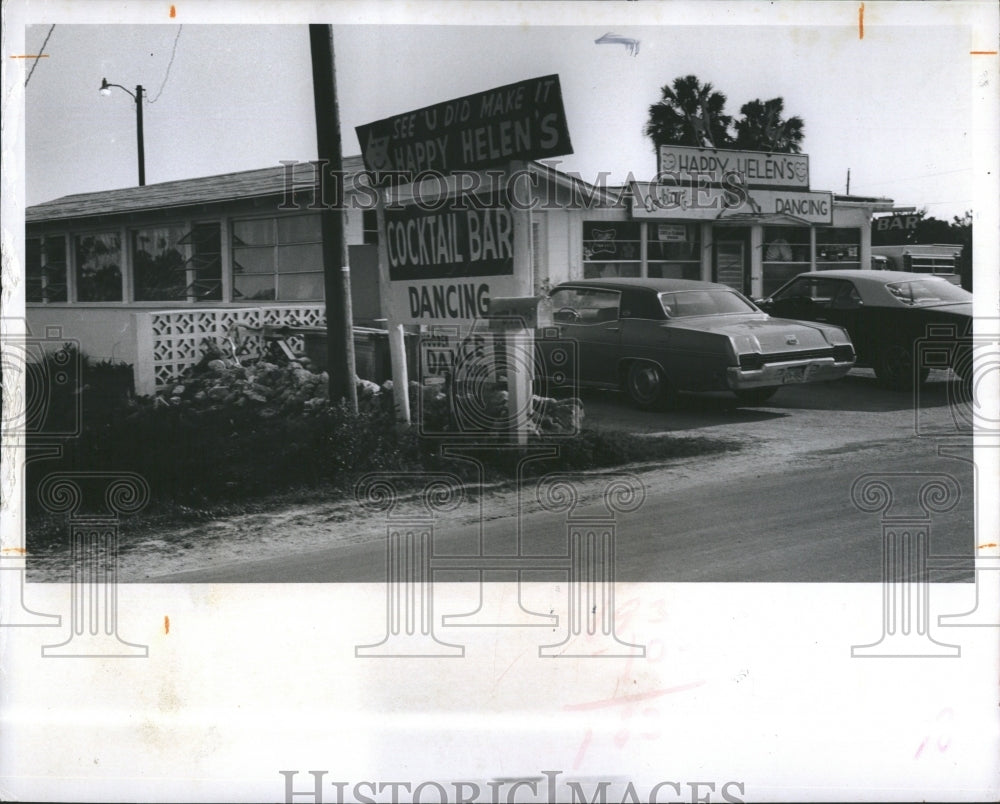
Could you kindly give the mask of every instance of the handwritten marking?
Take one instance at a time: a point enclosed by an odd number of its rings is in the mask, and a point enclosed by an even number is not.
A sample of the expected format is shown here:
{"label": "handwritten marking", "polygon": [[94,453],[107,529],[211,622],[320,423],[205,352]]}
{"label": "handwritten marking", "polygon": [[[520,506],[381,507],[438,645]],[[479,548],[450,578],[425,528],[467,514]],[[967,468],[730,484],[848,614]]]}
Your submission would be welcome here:
{"label": "handwritten marking", "polygon": [[165,634],[169,634],[170,627],[170,623],[169,616],[165,615],[164,618],[164,628]]}
{"label": "handwritten marking", "polygon": [[574,770],[578,769],[582,763],[585,754],[590,744],[593,734],[592,729],[588,728],[583,741],[577,753],[572,766]]}
{"label": "handwritten marking", "polygon": [[29,54],[27,55],[11,55],[10,58],[15,59],[31,59],[48,58],[50,54]]}
{"label": "handwritten marking", "polygon": [[704,680],[669,688],[615,698],[578,704],[564,705],[563,709],[569,711],[582,711],[603,708],[652,699],[679,692],[690,690],[705,685]]}
{"label": "handwritten marking", "polygon": [[977,549],[995,548],[999,545],[996,543],[985,543],[977,546]]}
{"label": "handwritten marking", "polygon": [[993,50],[991,51],[970,51],[970,55],[997,55],[999,51]]}
{"label": "handwritten marking", "polygon": [[620,44],[624,45],[629,54],[633,56],[637,56],[639,52],[640,40],[625,37],[614,33],[607,33],[595,40],[595,44],[603,45],[604,44]]}
{"label": "handwritten marking", "polygon": [[0,552],[5,553],[12,553],[18,555],[26,555],[27,552],[25,548],[19,547],[10,547],[4,548]]}
{"label": "handwritten marking", "polygon": [[176,16],[176,10],[174,5],[171,5],[170,8],[169,14],[170,18],[175,18]]}
{"label": "handwritten marking", "polygon": [[859,7],[858,16],[859,35],[859,39],[863,40],[864,36],[864,3],[862,2]]}

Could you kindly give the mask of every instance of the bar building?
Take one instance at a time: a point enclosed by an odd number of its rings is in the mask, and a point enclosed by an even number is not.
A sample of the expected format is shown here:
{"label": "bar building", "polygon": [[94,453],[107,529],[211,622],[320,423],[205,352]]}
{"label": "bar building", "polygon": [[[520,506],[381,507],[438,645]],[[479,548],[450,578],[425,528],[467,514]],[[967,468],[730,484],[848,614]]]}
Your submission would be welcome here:
{"label": "bar building", "polygon": [[[132,364],[137,393],[153,393],[200,359],[203,340],[224,337],[233,325],[320,326],[325,322],[320,218],[315,190],[316,166],[303,162],[229,174],[67,196],[26,209],[26,316],[33,335],[58,326],[66,339],[76,339],[87,358]],[[523,162],[518,197],[531,196],[527,215],[531,276],[518,284],[518,293],[537,293],[568,279],[615,276],[692,278],[725,283],[754,298],[765,296],[796,273],[827,268],[870,268],[872,213],[892,210],[892,200],[787,189],[746,188],[732,205],[717,203],[726,188],[710,187],[697,199],[694,188],[656,187],[635,182],[618,188],[596,185],[544,163]],[[362,336],[385,326],[378,285],[376,220],[371,189],[364,186],[361,157],[344,159],[343,192],[350,257],[354,322]],[[508,288],[496,288],[494,295],[511,295]]]}

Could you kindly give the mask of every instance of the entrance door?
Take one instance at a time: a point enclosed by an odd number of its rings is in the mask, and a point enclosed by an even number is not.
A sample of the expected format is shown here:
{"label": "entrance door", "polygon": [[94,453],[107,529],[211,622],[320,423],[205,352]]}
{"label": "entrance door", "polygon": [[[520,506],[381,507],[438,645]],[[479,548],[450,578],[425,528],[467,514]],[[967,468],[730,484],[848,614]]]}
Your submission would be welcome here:
{"label": "entrance door", "polygon": [[715,243],[716,257],[715,272],[716,282],[727,285],[742,293],[748,292],[746,286],[747,273],[744,266],[745,246],[743,240],[720,240]]}

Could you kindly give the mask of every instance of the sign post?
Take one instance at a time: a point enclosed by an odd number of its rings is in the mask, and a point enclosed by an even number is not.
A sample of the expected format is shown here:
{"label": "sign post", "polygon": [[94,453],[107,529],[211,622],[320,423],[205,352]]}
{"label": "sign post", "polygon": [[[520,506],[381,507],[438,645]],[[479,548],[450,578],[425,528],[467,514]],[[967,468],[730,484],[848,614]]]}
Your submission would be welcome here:
{"label": "sign post", "polygon": [[394,403],[397,421],[405,426],[409,426],[411,419],[409,400],[409,381],[405,350],[405,338],[402,324],[396,323],[398,319],[394,312],[390,282],[384,205],[385,191],[376,187],[377,196],[376,211],[378,238],[378,262],[380,307],[386,318],[393,387]]}

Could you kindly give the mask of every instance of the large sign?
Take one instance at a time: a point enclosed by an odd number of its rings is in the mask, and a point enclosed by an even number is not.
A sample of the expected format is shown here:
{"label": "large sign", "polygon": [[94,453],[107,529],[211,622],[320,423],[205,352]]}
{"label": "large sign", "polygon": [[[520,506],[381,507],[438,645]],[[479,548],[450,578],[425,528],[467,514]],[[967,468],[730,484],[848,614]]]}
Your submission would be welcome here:
{"label": "large sign", "polygon": [[562,100],[558,75],[551,75],[492,89],[356,127],[366,169],[373,172],[393,172],[415,176],[427,170],[443,174],[500,164],[513,160],[535,159],[570,154],[572,150]]}
{"label": "large sign", "polygon": [[384,214],[389,276],[396,320],[402,323],[467,322],[486,316],[490,296],[514,295],[514,226],[511,211],[500,193],[487,197],[460,196],[442,200],[432,208],[416,205],[386,208]]}
{"label": "large sign", "polygon": [[790,188],[809,190],[809,173],[808,156],[803,154],[772,153],[663,145],[658,150],[658,170],[662,181],[670,181],[677,184],[723,186],[734,179],[749,188],[773,189]]}
{"label": "large sign", "polygon": [[669,184],[635,182],[631,185],[632,203],[632,217],[638,219],[657,219],[714,220],[739,215],[768,216],[781,215],[790,216],[811,224],[832,224],[833,201],[831,192],[805,192],[790,190],[747,189],[742,187],[680,186]]}

